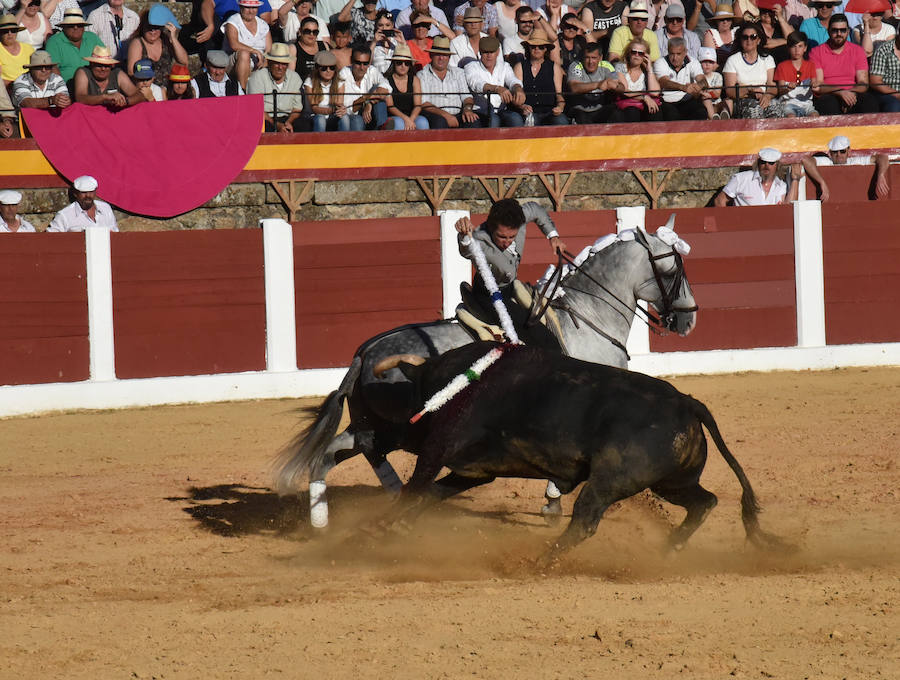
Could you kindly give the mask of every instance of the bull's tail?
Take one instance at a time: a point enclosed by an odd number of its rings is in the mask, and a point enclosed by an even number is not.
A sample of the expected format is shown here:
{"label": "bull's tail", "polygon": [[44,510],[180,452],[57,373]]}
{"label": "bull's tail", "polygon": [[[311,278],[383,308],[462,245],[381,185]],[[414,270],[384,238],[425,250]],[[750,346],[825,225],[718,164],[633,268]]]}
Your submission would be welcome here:
{"label": "bull's tail", "polygon": [[762,548],[777,548],[782,549],[790,547],[782,539],[761,529],[758,517],[761,512],[761,508],[757,500],[750,482],[741,466],[726,445],[715,420],[711,413],[705,405],[697,400],[692,398],[697,416],[709,432],[720,453],[736,476],[742,488],[741,507],[741,514],[743,523],[748,539],[756,546]]}
{"label": "bull's tail", "polygon": [[280,496],[296,492],[300,479],[321,466],[328,446],[336,434],[343,412],[344,401],[353,389],[360,374],[362,362],[361,356],[357,353],[338,389],[330,393],[318,409],[308,409],[316,413],[314,422],[302,431],[283,448],[273,463],[274,488]]}

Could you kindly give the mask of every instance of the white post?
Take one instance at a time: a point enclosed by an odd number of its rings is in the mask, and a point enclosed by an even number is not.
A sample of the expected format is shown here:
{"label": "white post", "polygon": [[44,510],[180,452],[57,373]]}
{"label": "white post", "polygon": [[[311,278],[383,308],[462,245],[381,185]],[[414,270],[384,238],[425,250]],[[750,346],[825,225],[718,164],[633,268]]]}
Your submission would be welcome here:
{"label": "white post", "polygon": [[[639,314],[635,314],[626,344],[627,353],[632,356],[650,353],[650,330]],[[617,233],[625,230],[645,227],[646,208],[642,205],[616,208],[617,226]],[[643,310],[647,310],[647,303],[643,301],[637,301]]]}
{"label": "white post", "polygon": [[454,225],[459,218],[471,216],[469,212],[464,210],[444,210],[438,212],[440,219],[441,256],[441,264],[443,308],[443,318],[455,317],[456,307],[462,302],[459,287],[461,282],[472,283],[472,266],[471,262],[459,254],[456,229]]}
{"label": "white post", "polygon": [[794,220],[795,274],[797,317],[798,347],[822,347],[826,344],[825,321],[823,244],[821,202],[817,200],[795,201],[793,210]]}
{"label": "white post", "polygon": [[292,226],[283,219],[261,219],[260,223],[263,233],[266,308],[266,346],[267,372],[288,372],[297,370],[296,324],[295,304],[293,245]]}
{"label": "white post", "polygon": [[86,262],[89,338],[89,360],[90,380],[95,381],[111,381],[116,379],[115,371],[114,335],[111,269],[110,231],[104,228],[86,228],[85,232]]}

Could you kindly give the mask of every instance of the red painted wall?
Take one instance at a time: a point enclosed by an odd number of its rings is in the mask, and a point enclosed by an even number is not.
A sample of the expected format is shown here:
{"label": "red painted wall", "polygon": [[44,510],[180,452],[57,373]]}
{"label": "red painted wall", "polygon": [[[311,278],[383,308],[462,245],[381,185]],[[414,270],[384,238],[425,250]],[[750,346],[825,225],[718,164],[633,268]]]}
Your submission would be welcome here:
{"label": "red painted wall", "polygon": [[665,223],[673,212],[677,215],[675,229],[691,246],[691,253],[685,259],[686,272],[700,309],[695,330],[688,337],[651,335],[651,350],[655,352],[793,346],[797,341],[792,205],[742,208],[712,208],[648,211],[646,221],[648,232]]}
{"label": "red painted wall", "polygon": [[88,318],[84,235],[80,234],[5,234],[0,239],[0,316],[0,384],[10,385],[81,381],[89,378]]}
{"label": "red painted wall", "polygon": [[[873,164],[866,166],[822,166],[818,168],[829,189],[829,203],[866,201],[876,199],[875,188],[875,168]],[[890,165],[888,174],[890,179],[890,194],[889,198],[895,200],[900,199],[900,165]],[[807,180],[807,199],[818,199],[822,196],[820,189],[812,180]],[[823,208],[827,209],[827,202]]]}
{"label": "red painted wall", "polygon": [[435,217],[294,223],[294,252],[298,363],[300,368],[313,368],[346,366],[360,344],[373,335],[404,324],[438,320],[442,315],[442,286],[440,272],[440,234],[439,219]]}
{"label": "red painted wall", "polygon": [[116,372],[118,378],[214,374],[265,369],[265,305],[262,230],[247,230],[111,234],[111,242]]}
{"label": "red painted wall", "polygon": [[900,201],[880,202],[830,203],[823,204],[823,222],[826,338],[828,344],[837,344],[900,341],[900,238],[900,227],[897,217]]}

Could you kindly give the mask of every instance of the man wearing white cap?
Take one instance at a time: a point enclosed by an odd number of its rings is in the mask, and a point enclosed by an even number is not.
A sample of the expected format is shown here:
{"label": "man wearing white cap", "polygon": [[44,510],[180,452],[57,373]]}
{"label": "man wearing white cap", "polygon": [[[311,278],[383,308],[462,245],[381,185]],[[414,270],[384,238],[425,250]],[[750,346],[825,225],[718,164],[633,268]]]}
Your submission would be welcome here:
{"label": "man wearing white cap", "polygon": [[0,233],[13,233],[36,232],[35,228],[26,220],[17,215],[18,206],[21,201],[22,196],[19,192],[8,190],[0,191]]}
{"label": "man wearing white cap", "polygon": [[796,169],[792,167],[790,192],[784,181],[777,176],[781,152],[773,148],[767,147],[760,150],[754,169],[737,173],[731,178],[715,199],[715,207],[725,207],[731,203],[736,206],[774,205],[797,200],[799,175],[795,175]]}
{"label": "man wearing white cap", "polygon": [[877,198],[882,199],[887,198],[890,193],[890,185],[888,176],[889,160],[887,156],[883,154],[864,155],[850,156],[850,140],[846,136],[838,135],[829,141],[827,147],[827,156],[815,155],[805,157],[802,161],[806,174],[820,186],[820,200],[827,201],[830,195],[828,186],[817,168],[818,165],[875,165],[876,169],[875,177],[876,181],[875,189]]}
{"label": "man wearing white cap", "polygon": [[75,200],[57,213],[51,222],[48,231],[53,232],[76,232],[83,231],[88,228],[106,228],[112,231],[118,231],[117,221],[110,204],[96,198],[97,180],[89,175],[77,177],[73,183],[73,196]]}

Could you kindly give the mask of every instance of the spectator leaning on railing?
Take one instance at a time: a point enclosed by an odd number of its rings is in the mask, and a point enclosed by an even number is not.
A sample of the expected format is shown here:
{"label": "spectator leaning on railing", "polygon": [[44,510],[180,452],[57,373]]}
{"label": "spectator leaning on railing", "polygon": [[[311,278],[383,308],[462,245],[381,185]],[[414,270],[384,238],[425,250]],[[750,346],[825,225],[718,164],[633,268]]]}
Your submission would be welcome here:
{"label": "spectator leaning on railing", "polygon": [[265,55],[267,67],[256,71],[250,76],[247,87],[247,94],[264,94],[263,102],[265,122],[265,131],[270,132],[295,132],[294,124],[300,118],[303,109],[302,84],[298,74],[289,68],[291,57],[287,44],[274,43],[270,52]]}
{"label": "spectator leaning on railing", "polygon": [[868,64],[863,48],[848,41],[849,25],[846,15],[835,14],[830,17],[828,31],[829,37],[827,42],[811,50],[810,57],[816,67],[817,79],[820,83],[818,95],[814,100],[814,106],[821,115],[834,115],[844,113],[872,113],[878,111],[878,101],[875,95],[869,91],[869,79]]}
{"label": "spectator leaning on railing", "polygon": [[59,74],[54,72],[54,68],[58,66],[47,51],[40,50],[33,53],[25,73],[14,81],[12,91],[15,105],[19,108],[33,108],[46,109],[57,108],[61,109],[70,105],[71,101],[65,81]]}
{"label": "spectator leaning on railing", "polygon": [[229,61],[228,57],[222,50],[209,50],[206,55],[205,70],[197,74],[195,78],[191,80],[191,86],[197,98],[203,98],[242,95],[245,91],[236,80],[229,78],[226,72]]}
{"label": "spectator leaning on railing", "polygon": [[462,69],[449,66],[451,51],[449,47],[450,40],[443,36],[437,36],[430,51],[431,61],[415,76],[420,79],[423,107],[422,114],[427,118],[432,129],[464,127],[479,127],[479,120],[473,109],[473,98],[469,95],[466,77]]}
{"label": "spectator leaning on railing", "polygon": [[708,86],[702,66],[699,61],[688,57],[685,39],[678,37],[673,37],[668,40],[668,54],[655,62],[652,68],[662,90],[662,111],[664,120],[707,120],[707,112],[703,104],[703,89]]}
{"label": "spectator leaning on railing", "polygon": [[564,113],[566,103],[562,93],[563,81],[563,72],[561,66],[550,59],[548,55],[555,45],[542,31],[535,31],[524,44],[526,51],[526,61],[514,65],[514,73],[522,83],[525,94],[525,104],[520,108],[527,125],[566,125],[571,123]]}
{"label": "spectator leaning on railing", "polygon": [[736,173],[715,198],[715,207],[725,207],[730,204],[738,206],[773,205],[796,201],[798,193],[798,183],[802,172],[798,163],[790,169],[791,185],[789,189],[786,183],[778,177],[779,163],[782,156],[781,152],[773,148],[767,147],[760,150],[753,169]]}
{"label": "spectator leaning on railing", "polygon": [[74,97],[76,102],[92,106],[106,106],[112,108],[121,108],[141,102],[145,99],[128,76],[118,65],[119,61],[111,56],[109,48],[101,45],[94,48],[92,55],[87,57],[88,65],[77,70],[74,79]]}
{"label": "spectator leaning on railing", "polygon": [[524,120],[518,109],[525,103],[525,94],[521,82],[516,76],[511,66],[500,58],[500,41],[496,38],[488,36],[480,39],[479,48],[480,60],[469,63],[464,70],[469,89],[474,95],[474,110],[478,117],[482,127],[520,127],[524,125]]}
{"label": "spectator leaning on railing", "polygon": [[600,44],[594,42],[586,44],[582,60],[571,64],[568,70],[568,87],[574,95],[569,101],[568,114],[579,124],[604,123],[609,122],[615,110],[612,94],[625,89],[610,63],[602,61]]}
{"label": "spectator leaning on railing", "polygon": [[371,66],[371,53],[367,45],[361,44],[353,49],[351,57],[351,66],[343,68],[338,74],[344,89],[344,104],[347,108],[350,119],[351,130],[376,129],[381,128],[387,120],[386,96],[390,91],[390,87],[381,72]]}

